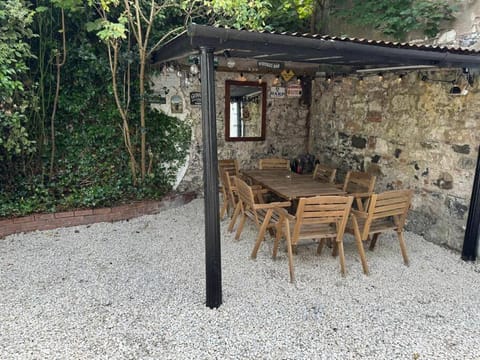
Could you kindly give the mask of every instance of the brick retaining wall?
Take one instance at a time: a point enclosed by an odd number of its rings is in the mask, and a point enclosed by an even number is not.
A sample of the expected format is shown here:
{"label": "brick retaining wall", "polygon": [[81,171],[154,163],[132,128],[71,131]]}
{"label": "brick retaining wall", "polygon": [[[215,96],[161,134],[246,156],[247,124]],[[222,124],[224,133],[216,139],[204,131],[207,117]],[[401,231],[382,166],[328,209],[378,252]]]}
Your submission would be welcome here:
{"label": "brick retaining wall", "polygon": [[0,220],[0,239],[10,234],[40,230],[46,230],[61,227],[65,227],[89,224],[101,222],[110,222],[124,220],[148,214],[154,214],[166,209],[183,205],[191,201],[196,197],[196,193],[172,194],[165,196],[162,200],[156,201],[144,201],[113,207],[93,209],[85,209],[54,213],[38,214],[23,217]]}

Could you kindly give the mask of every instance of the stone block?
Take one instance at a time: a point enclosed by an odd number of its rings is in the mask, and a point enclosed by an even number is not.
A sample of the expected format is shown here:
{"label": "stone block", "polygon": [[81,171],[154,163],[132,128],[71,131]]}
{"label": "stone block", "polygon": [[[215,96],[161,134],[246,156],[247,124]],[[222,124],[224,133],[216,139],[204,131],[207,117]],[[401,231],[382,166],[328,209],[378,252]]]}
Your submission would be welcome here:
{"label": "stone block", "polygon": [[439,178],[435,181],[434,180],[434,185],[438,186],[440,189],[447,190],[453,189],[453,176],[448,173],[442,172],[444,173],[441,173]]}
{"label": "stone block", "polygon": [[354,135],[353,137],[352,135],[352,146],[356,148],[362,149],[366,148],[367,141],[365,138],[358,136]]}
{"label": "stone block", "polygon": [[411,231],[424,236],[428,233],[428,230],[436,224],[438,220],[438,216],[432,213],[429,209],[425,208],[421,208],[416,210],[410,210],[408,216],[406,226],[406,230]]}
{"label": "stone block", "polygon": [[458,153],[465,154],[470,154],[470,146],[469,144],[459,145],[453,144],[455,145],[452,145],[453,150]]}
{"label": "stone block", "polygon": [[439,45],[451,43],[455,41],[456,39],[457,34],[456,30],[450,30],[441,34],[437,41],[437,42]]}
{"label": "stone block", "polygon": [[370,122],[375,122],[377,123],[382,122],[382,116],[381,112],[373,111],[369,111],[367,114],[367,121]]}
{"label": "stone block", "polygon": [[462,220],[466,219],[466,214],[468,214],[469,207],[467,204],[467,200],[460,198],[448,195],[445,200],[445,204],[450,214],[451,215],[456,218]]}

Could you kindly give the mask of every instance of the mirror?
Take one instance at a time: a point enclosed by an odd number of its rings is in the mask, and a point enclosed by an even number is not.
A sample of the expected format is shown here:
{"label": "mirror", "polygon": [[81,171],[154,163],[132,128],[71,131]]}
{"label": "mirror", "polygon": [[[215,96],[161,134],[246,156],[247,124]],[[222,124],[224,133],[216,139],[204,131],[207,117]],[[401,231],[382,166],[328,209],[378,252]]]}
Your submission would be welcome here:
{"label": "mirror", "polygon": [[226,80],[225,87],[225,135],[226,141],[260,141],[265,139],[266,97],[266,83],[230,80]]}

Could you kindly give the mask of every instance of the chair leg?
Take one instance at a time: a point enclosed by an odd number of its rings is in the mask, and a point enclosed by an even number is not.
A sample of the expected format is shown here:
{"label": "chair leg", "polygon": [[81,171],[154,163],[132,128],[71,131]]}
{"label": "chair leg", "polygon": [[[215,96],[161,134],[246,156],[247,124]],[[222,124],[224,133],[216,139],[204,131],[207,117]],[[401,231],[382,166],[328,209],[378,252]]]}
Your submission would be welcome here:
{"label": "chair leg", "polygon": [[345,277],[346,273],[345,258],[344,252],[343,241],[342,240],[338,241],[338,240],[336,241],[339,254],[339,256],[341,271],[342,276]]}
{"label": "chair leg", "polygon": [[238,216],[241,210],[241,204],[242,203],[238,202],[231,220],[227,231],[232,232]]}
{"label": "chair leg", "polygon": [[227,203],[225,202],[224,201],[220,210],[220,219],[222,219],[223,220],[226,214],[227,210]]}
{"label": "chair leg", "polygon": [[259,231],[255,245],[253,250],[252,251],[251,256],[254,260],[255,259],[259,248],[262,241],[263,241],[265,237],[265,233],[271,218],[273,211],[273,209],[268,209]]}
{"label": "chair leg", "polygon": [[318,245],[317,250],[317,255],[321,255],[326,239],[327,238],[321,238]]}
{"label": "chair leg", "polygon": [[[357,219],[353,216],[352,215],[352,220],[354,231],[354,236],[357,247],[360,257],[364,274],[368,275],[369,271],[366,259],[365,253],[361,236],[358,225]],[[379,234],[374,234],[377,235]]]}
{"label": "chair leg", "polygon": [[403,231],[397,233],[398,235],[401,251],[403,257],[404,263],[407,267],[409,265],[409,261],[407,253],[405,241],[403,235]]}
{"label": "chair leg", "polygon": [[369,249],[371,251],[373,251],[375,247],[377,240],[380,234],[379,233],[375,233],[372,238],[370,242]]}
{"label": "chair leg", "polygon": [[242,231],[243,231],[243,227],[246,219],[246,215],[243,215],[240,221],[240,223],[237,230],[236,234],[235,239],[238,240]]}
{"label": "chair leg", "polygon": [[282,233],[282,223],[279,223],[277,226],[275,239],[273,248],[272,257],[274,259],[276,259],[276,257],[278,250],[280,240],[283,234]]}
{"label": "chair leg", "polygon": [[287,225],[286,241],[287,245],[287,249],[289,265],[290,281],[291,283],[295,282],[294,268],[293,263],[293,254],[291,241],[290,234],[289,226]]}
{"label": "chair leg", "polygon": [[362,240],[361,239],[359,235],[359,237],[355,236],[355,241],[357,245],[358,250],[360,257],[363,270],[363,271],[365,275],[369,275],[369,271],[367,263],[364,249]]}
{"label": "chair leg", "polygon": [[332,256],[335,257],[338,255],[338,243],[335,241],[333,241]]}

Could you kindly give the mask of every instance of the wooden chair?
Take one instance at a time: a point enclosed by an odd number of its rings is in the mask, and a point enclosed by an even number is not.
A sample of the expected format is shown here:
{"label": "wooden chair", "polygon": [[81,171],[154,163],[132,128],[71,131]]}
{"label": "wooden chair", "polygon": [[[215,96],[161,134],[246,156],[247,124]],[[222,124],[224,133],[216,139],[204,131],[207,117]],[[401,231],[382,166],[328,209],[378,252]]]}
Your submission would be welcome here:
{"label": "wooden chair", "polygon": [[402,255],[405,265],[409,264],[405,241],[404,242],[403,231],[408,211],[410,207],[413,191],[411,190],[395,190],[371,195],[367,211],[352,210],[352,215],[350,221],[347,226],[347,231],[360,237],[362,241],[366,241],[371,235],[372,238],[369,249],[373,251],[377,240],[380,234],[389,231],[395,231],[397,234]]}
{"label": "wooden chair", "polygon": [[241,220],[237,229],[235,239],[238,240],[243,230],[244,224],[247,218],[253,221],[259,230],[257,241],[263,241],[266,230],[275,227],[278,222],[278,215],[273,212],[274,209],[284,207],[288,207],[292,204],[289,202],[260,203],[255,202],[254,190],[244,181],[238,177],[235,177],[236,190],[238,198],[238,201],[231,221],[228,228],[230,232],[232,231],[238,216],[241,215]]}
{"label": "wooden chair", "polygon": [[230,184],[233,184],[233,176],[239,176],[239,167],[237,159],[222,159],[218,161],[218,172],[220,183],[220,189],[222,196],[223,201],[222,206],[220,210],[220,218],[224,218],[227,213],[231,210],[235,208],[235,204],[228,188],[227,189],[226,179],[222,177],[224,172],[228,172],[232,178],[230,180]]}
{"label": "wooden chair", "polygon": [[228,171],[224,171],[220,173],[221,188],[223,199],[223,203],[220,212],[220,218],[224,218],[226,214],[228,214],[232,209],[234,210],[237,202],[235,193],[235,189],[232,185],[230,173]]}
{"label": "wooden chair", "polygon": [[[353,171],[348,171],[343,184],[342,189],[350,195],[354,196],[357,209],[364,212],[364,208],[368,205],[368,200],[372,193],[373,193],[376,179],[376,177],[370,174],[365,172]],[[366,204],[363,202],[366,201]]]}
{"label": "wooden chair", "polygon": [[265,159],[260,159],[259,162],[259,169],[281,169],[290,170],[290,162],[288,159],[278,158],[267,158]]}
{"label": "wooden chair", "polygon": [[[325,239],[335,239],[339,252],[341,271],[343,277],[346,273],[345,264],[345,259],[343,245],[343,237],[353,201],[353,197],[349,196],[317,196],[308,198],[300,198],[295,217],[291,215],[284,209],[277,209],[280,215],[279,219],[281,226],[277,226],[277,231],[273,251],[273,258],[275,258],[277,253],[280,238],[285,234],[289,262],[290,280],[294,282],[293,255],[293,249],[301,239],[319,239],[320,241],[316,252],[320,254]],[[360,238],[356,236],[356,241],[360,255],[364,272],[368,275],[368,267],[366,261],[362,243]],[[258,240],[252,252],[252,257],[255,258],[260,244]]]}
{"label": "wooden chair", "polygon": [[333,168],[326,165],[320,164],[316,164],[313,174],[313,178],[322,182],[331,183],[333,184],[334,182],[337,170],[336,168]]}

